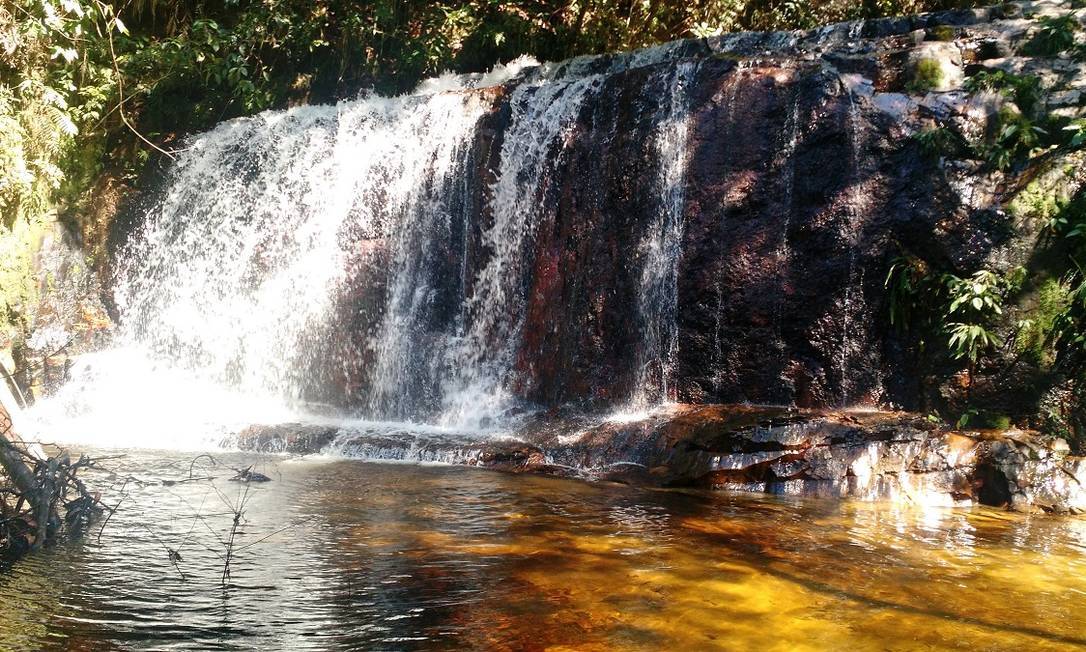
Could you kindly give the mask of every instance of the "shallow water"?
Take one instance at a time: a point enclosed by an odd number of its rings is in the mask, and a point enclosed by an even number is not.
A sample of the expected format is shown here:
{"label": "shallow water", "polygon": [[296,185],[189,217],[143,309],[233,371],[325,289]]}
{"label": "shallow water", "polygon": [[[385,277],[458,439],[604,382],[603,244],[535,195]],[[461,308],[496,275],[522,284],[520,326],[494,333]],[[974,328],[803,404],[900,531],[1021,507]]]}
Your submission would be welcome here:
{"label": "shallow water", "polygon": [[[164,486],[158,480],[188,478],[191,454],[131,452],[126,457],[102,462],[117,473],[91,472],[85,478],[115,503],[129,474],[120,508],[101,532],[22,560],[0,576],[0,648],[131,649],[783,649],[1073,649],[1086,643],[1086,521],[1014,515],[992,510],[911,510],[885,505],[644,489],[456,468],[217,454],[218,467],[198,459],[191,470],[218,478]],[[239,496],[245,500],[228,582],[222,587],[224,546]],[[233,467],[254,463],[274,480],[248,486],[227,481]],[[181,560],[171,564],[169,548],[179,552]]]}

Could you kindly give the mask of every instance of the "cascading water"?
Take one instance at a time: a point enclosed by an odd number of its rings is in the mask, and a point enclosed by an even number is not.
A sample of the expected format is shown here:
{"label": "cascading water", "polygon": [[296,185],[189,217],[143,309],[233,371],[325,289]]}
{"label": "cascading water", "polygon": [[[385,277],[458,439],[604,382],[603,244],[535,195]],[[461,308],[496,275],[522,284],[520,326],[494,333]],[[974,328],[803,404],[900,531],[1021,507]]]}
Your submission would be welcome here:
{"label": "cascading water", "polygon": [[521,85],[513,91],[510,101],[512,117],[502,145],[499,175],[491,189],[493,222],[482,234],[482,244],[491,256],[473,280],[473,294],[464,305],[462,323],[466,325],[455,339],[453,371],[447,384],[442,422],[449,425],[482,425],[508,408],[512,399],[508,391],[525,308],[524,291],[534,233],[551,192],[554,169],[562,164],[562,150],[586,96],[598,87],[602,77],[594,75],[582,78]]}
{"label": "cascading water", "polygon": [[254,424],[291,423],[383,434],[384,442],[357,449],[387,451],[404,433],[471,440],[520,435],[571,416],[638,418],[671,401],[776,403],[818,407],[878,401],[882,379],[908,402],[913,390],[896,381],[896,359],[874,315],[880,300],[866,281],[884,275],[885,245],[914,223],[899,216],[905,206],[933,201],[910,190],[913,178],[928,182],[927,170],[886,155],[900,140],[873,83],[802,57],[736,59],[711,55],[722,44],[694,39],[640,52],[586,57],[543,66],[526,60],[485,75],[438,77],[403,98],[369,97],[236,119],[191,139],[153,191],[141,198],[145,210],[114,260],[113,294],[119,315],[111,349],[80,356],[71,367],[71,381],[28,411],[26,434],[59,441],[204,447]]}
{"label": "cascading water", "polygon": [[[375,340],[375,386],[399,390],[405,370],[415,364],[400,343],[425,320],[430,265],[421,257],[436,251],[435,240],[453,219],[458,195],[449,186],[464,173],[467,145],[487,104],[472,94],[443,93],[394,99],[373,98],[329,106],[309,107],[230,122],[199,138],[179,158],[163,196],[122,254],[115,294],[122,319],[115,352],[96,354],[83,361],[75,376],[85,378],[62,391],[66,411],[80,413],[79,429],[110,428],[114,433],[133,413],[124,405],[155,406],[151,413],[191,415],[173,423],[188,432],[290,418],[306,398],[316,395],[321,375],[312,369],[329,361],[322,354],[337,337],[333,307],[353,268],[378,266],[390,257],[388,308]],[[159,436],[137,431],[124,439],[138,441]]]}
{"label": "cascading water", "polygon": [[[868,312],[863,293],[863,269],[857,261],[861,232],[866,214],[863,205],[866,195],[863,185],[861,155],[864,133],[856,94],[852,84],[842,80],[842,84],[848,100],[848,128],[850,155],[851,181],[846,193],[847,215],[843,227],[843,241],[847,248],[848,264],[848,277],[841,300],[841,341],[836,365],[840,383],[839,402],[840,406],[849,406],[862,397],[856,396],[856,379],[852,377],[853,360],[862,355],[867,347],[866,332],[863,318]],[[878,392],[877,387],[870,391]]]}
{"label": "cascading water", "polygon": [[670,89],[666,103],[661,106],[654,146],[659,165],[655,191],[660,203],[658,214],[641,244],[642,263],[639,298],[639,310],[643,331],[633,405],[642,408],[664,401],[675,401],[676,394],[672,376],[678,348],[678,272],[682,244],[689,123],[689,89],[697,72],[697,62],[682,62],[669,71],[665,87]]}
{"label": "cascading water", "polygon": [[698,66],[693,61],[666,62],[674,47],[611,60],[603,70],[592,60],[539,68],[526,61],[483,77],[432,79],[413,95],[396,98],[369,97],[332,106],[310,106],[231,121],[193,139],[174,164],[156,201],[119,255],[114,297],[121,316],[112,350],[84,356],[72,370],[73,381],[35,410],[39,434],[121,445],[203,446],[249,424],[348,416],[355,422],[431,424],[450,432],[502,431],[525,400],[517,394],[519,347],[535,268],[533,259],[539,227],[552,221],[564,188],[558,182],[580,120],[607,107],[601,92],[610,75],[639,66],[655,66],[645,93],[655,127],[649,146],[656,167],[656,216],[644,228],[636,265],[625,272],[637,280],[640,345],[629,365],[637,379],[635,404],[641,409],[675,397],[671,375],[677,343],[677,268],[681,254],[689,88]]}

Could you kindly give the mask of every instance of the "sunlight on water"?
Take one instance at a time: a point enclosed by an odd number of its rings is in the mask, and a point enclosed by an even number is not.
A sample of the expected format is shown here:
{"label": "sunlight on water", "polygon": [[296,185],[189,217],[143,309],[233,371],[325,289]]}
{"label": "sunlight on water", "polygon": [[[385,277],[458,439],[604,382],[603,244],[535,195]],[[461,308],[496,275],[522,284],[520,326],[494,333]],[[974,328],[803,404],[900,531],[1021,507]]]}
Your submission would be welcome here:
{"label": "sunlight on water", "polygon": [[[236,454],[196,462],[196,469],[219,480],[168,486],[130,483],[125,504],[96,542],[94,537],[26,559],[0,578],[0,642],[16,648],[64,646],[86,649],[343,649],[812,650],[961,649],[1072,650],[1085,646],[1086,528],[1080,520],[1040,519],[989,510],[908,509],[861,503],[633,489],[621,486],[459,469],[314,460],[289,461]],[[245,489],[222,479],[253,462],[274,481],[251,488],[229,584],[222,589],[221,538],[233,519],[228,507]],[[145,480],[185,478],[191,462],[187,457],[134,454],[106,465],[122,476],[134,473]],[[172,565],[165,549],[179,551],[180,561]],[[99,470],[93,480],[104,487],[109,476]],[[105,496],[115,502],[120,483]]]}
{"label": "sunlight on water", "polygon": [[514,79],[529,69],[539,67],[541,63],[530,55],[522,55],[507,63],[495,66],[492,70],[486,73],[464,75],[451,72],[446,72],[436,77],[424,80],[414,89],[413,94],[420,95],[485,88],[504,84]]}

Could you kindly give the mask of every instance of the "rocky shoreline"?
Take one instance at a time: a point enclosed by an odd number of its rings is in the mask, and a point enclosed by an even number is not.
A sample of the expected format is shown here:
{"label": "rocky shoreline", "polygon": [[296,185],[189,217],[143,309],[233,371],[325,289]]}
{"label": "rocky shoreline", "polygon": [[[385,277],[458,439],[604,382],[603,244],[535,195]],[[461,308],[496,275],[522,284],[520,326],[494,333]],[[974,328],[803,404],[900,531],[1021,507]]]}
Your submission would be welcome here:
{"label": "rocky shoreline", "polygon": [[1063,440],[1047,442],[1030,430],[962,431],[943,428],[916,414],[873,411],[822,411],[728,405],[674,406],[642,418],[616,420],[552,419],[531,421],[509,436],[484,437],[412,430],[409,426],[320,424],[254,425],[225,443],[246,450],[300,454],[329,452],[355,458],[458,464],[506,471],[562,475],[651,486],[686,487],[805,496],[878,500],[932,506],[993,505],[1021,512],[1086,514],[1086,458],[1073,456]]}

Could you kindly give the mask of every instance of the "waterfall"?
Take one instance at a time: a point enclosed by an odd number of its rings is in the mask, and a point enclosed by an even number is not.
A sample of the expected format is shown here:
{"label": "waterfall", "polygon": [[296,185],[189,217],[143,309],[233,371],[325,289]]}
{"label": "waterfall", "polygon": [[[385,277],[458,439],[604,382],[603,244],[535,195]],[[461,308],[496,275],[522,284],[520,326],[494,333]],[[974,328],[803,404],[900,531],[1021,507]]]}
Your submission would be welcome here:
{"label": "waterfall", "polygon": [[628,273],[638,289],[639,348],[628,364],[637,380],[635,403],[641,408],[675,398],[673,375],[677,346],[677,276],[682,244],[689,91],[698,63],[666,61],[682,52],[670,46],[625,56],[542,66],[525,59],[487,75],[447,76],[424,82],[414,94],[396,98],[366,97],[332,106],[308,106],[229,121],[190,140],[168,172],[139,225],[118,255],[114,294],[120,317],[113,349],[83,356],[72,369],[73,381],[35,410],[42,431],[96,443],[200,445],[250,424],[344,416],[372,423],[412,423],[454,432],[507,431],[511,415],[531,408],[519,393],[521,348],[540,226],[552,223],[567,182],[564,170],[581,122],[608,107],[601,90],[613,75],[636,68],[649,69],[641,95],[654,126],[646,147],[657,170],[650,198],[655,205]]}
{"label": "waterfall", "polygon": [[643,260],[640,279],[639,309],[643,332],[638,357],[638,372],[633,401],[633,407],[642,408],[661,402],[674,401],[677,397],[673,379],[674,367],[678,350],[678,271],[682,250],[683,224],[689,127],[689,90],[697,71],[697,62],[682,62],[664,73],[666,94],[660,108],[653,148],[659,165],[653,193],[659,203],[656,219],[652,221],[642,242],[640,254]]}
{"label": "waterfall", "polygon": [[[706,402],[746,396],[847,403],[867,395],[880,360],[867,332],[870,309],[864,291],[866,226],[879,207],[865,184],[865,140],[872,125],[818,66],[788,68],[705,56],[701,42],[680,42],[655,49],[544,64],[524,59],[487,74],[441,76],[400,97],[367,96],[326,106],[308,106],[232,120],[190,138],[154,188],[141,197],[141,214],[115,258],[114,300],[119,316],[111,348],[82,356],[71,366],[71,381],[31,410],[29,432],[53,440],[202,448],[253,424],[329,422],[400,442],[408,433],[478,439],[511,436],[565,410],[640,415],[683,398]],[[829,161],[849,177],[840,192],[820,182],[810,154],[841,144],[841,132],[850,142]],[[833,96],[847,112],[812,112],[802,125],[808,94],[813,107]],[[847,279],[844,289],[821,287],[828,278]]]}
{"label": "waterfall", "polygon": [[455,368],[448,382],[442,424],[477,426],[508,409],[511,399],[508,389],[525,309],[524,287],[536,227],[548,202],[554,170],[562,164],[562,153],[586,96],[597,88],[602,77],[594,75],[583,78],[522,85],[514,90],[510,99],[512,111],[511,124],[504,136],[498,177],[492,188],[493,223],[482,235],[483,246],[491,256],[473,280],[474,293],[463,306],[465,327],[454,342]]}
{"label": "waterfall", "polygon": [[375,340],[374,375],[379,381],[370,404],[385,405],[388,394],[403,390],[404,378],[429,351],[405,350],[404,341],[424,326],[435,283],[427,257],[439,256],[454,217],[458,195],[449,185],[464,172],[466,144],[486,106],[474,95],[441,93],[423,97],[362,100],[333,107],[311,107],[229,123],[199,139],[177,165],[164,200],[149,214],[142,230],[125,253],[117,291],[125,341],[148,347],[154,355],[251,394],[269,394],[297,403],[311,392],[313,358],[339,325],[330,321],[337,294],[343,289],[352,265],[376,262],[387,267],[388,298]]}

